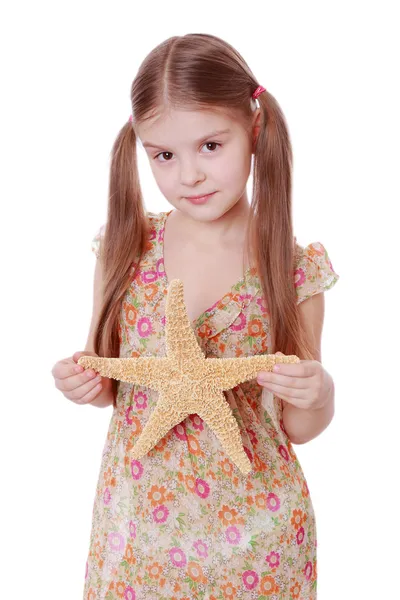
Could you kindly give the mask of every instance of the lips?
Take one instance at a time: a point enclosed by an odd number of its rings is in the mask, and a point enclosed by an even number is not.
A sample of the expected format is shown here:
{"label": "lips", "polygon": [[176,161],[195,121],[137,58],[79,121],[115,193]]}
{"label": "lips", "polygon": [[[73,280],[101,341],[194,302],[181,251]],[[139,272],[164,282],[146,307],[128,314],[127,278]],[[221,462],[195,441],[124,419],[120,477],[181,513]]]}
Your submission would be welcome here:
{"label": "lips", "polygon": [[194,196],[190,196],[186,197],[187,199],[194,200],[202,198],[210,195],[214,193],[213,191],[212,193],[208,193],[200,195]]}
{"label": "lips", "polygon": [[216,192],[212,192],[212,193],[202,196],[190,197],[186,197],[187,200],[193,204],[199,205],[197,204],[202,204],[208,201],[209,198]]}

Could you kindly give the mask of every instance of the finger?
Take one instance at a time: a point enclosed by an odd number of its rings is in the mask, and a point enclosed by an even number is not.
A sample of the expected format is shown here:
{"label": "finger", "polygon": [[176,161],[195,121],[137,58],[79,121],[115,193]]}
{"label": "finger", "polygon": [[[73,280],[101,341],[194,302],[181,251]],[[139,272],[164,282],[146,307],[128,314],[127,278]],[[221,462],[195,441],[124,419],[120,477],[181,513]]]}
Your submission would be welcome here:
{"label": "finger", "polygon": [[269,383],[261,384],[261,386],[269,390],[281,398],[290,402],[297,398],[301,403],[305,400],[307,396],[306,390],[284,386],[267,382]]}
{"label": "finger", "polygon": [[315,367],[312,363],[315,361],[305,361],[305,360],[298,363],[280,363],[274,366],[272,372],[273,374],[277,374],[286,375],[290,377],[312,377],[315,373]]}
{"label": "finger", "polygon": [[98,391],[101,387],[102,381],[101,375],[91,380],[80,385],[66,394],[68,398],[74,401],[81,401],[92,394],[95,389]]}
{"label": "finger", "polygon": [[310,382],[309,384],[308,378],[302,377],[298,377],[283,375],[271,372],[260,372],[257,377],[257,381],[262,385],[264,384],[269,385],[269,384],[279,386],[283,388],[302,389],[310,387]]}

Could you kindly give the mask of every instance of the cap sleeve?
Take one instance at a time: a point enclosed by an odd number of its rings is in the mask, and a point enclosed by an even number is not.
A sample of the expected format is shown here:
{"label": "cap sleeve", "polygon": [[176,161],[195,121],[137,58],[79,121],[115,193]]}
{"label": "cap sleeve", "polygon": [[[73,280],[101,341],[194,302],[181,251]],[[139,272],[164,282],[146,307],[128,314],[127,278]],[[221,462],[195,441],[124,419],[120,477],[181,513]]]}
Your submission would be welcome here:
{"label": "cap sleeve", "polygon": [[100,254],[100,247],[101,241],[104,235],[105,228],[105,224],[103,224],[98,230],[93,239],[92,238],[91,247],[92,251],[94,252],[97,258],[99,258]]}
{"label": "cap sleeve", "polygon": [[297,243],[296,256],[295,281],[295,287],[297,295],[297,304],[298,304],[314,295],[332,288],[338,280],[340,276],[335,272],[327,251],[321,242],[314,242],[303,248]]}

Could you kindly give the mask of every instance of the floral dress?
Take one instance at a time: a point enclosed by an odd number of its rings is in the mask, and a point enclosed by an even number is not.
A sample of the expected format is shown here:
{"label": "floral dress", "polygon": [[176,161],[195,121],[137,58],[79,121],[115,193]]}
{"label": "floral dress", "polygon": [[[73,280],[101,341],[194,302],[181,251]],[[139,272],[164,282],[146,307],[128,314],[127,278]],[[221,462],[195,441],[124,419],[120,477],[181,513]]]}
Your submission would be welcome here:
{"label": "floral dress", "polygon": [[[139,460],[130,458],[130,452],[156,404],[158,393],[140,385],[118,382],[117,406],[113,410],[103,451],[92,516],[92,526],[84,581],[84,600],[187,600],[280,599],[315,600],[317,591],[316,521],[307,483],[293,447],[283,427],[281,400],[265,390],[253,379],[224,392],[240,427],[244,448],[253,465],[253,472],[243,477],[224,452],[214,434],[197,414],[192,414],[170,431],[149,453]],[[169,212],[147,212],[151,225],[149,243],[137,274],[131,283],[122,304],[119,325],[120,357],[165,356],[165,302],[168,285],[163,258],[163,233]],[[220,299],[191,323],[206,357],[242,357],[268,352],[270,345],[269,312],[256,271],[250,267],[241,279]],[[338,279],[323,245],[317,241],[301,248],[296,242],[296,266],[294,277],[299,303],[315,294],[330,289]],[[104,224],[92,241],[92,249],[98,257]]]}

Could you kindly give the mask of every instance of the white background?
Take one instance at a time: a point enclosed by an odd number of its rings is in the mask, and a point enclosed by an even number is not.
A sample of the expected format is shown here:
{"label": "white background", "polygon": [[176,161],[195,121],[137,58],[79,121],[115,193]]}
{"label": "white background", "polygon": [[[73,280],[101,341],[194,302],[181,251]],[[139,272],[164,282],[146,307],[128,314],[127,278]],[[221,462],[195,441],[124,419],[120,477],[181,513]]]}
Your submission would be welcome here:
{"label": "white background", "polygon": [[[55,388],[51,370],[55,362],[85,348],[90,321],[95,257],[90,248],[91,240],[106,217],[109,158],[113,141],[130,114],[130,86],[146,53],[169,36],[203,32],[219,35],[238,49],[258,79],[278,100],[288,121],[294,153],[293,199],[295,235],[302,246],[318,240],[325,245],[340,280],[327,294],[321,362],[334,378],[336,387],[336,414],[329,428],[313,441],[295,448],[308,483],[317,518],[318,544],[318,600],[394,598],[398,592],[399,526],[397,483],[399,478],[398,281],[399,166],[398,21],[395,17],[395,2],[250,2],[236,7],[230,2],[80,2],[11,2],[1,15],[1,249],[2,278],[1,499],[1,598],[78,599],[82,598],[93,503],[103,447],[112,410],[72,404]],[[156,187],[142,149],[139,167],[147,209],[159,212],[171,208]]]}

